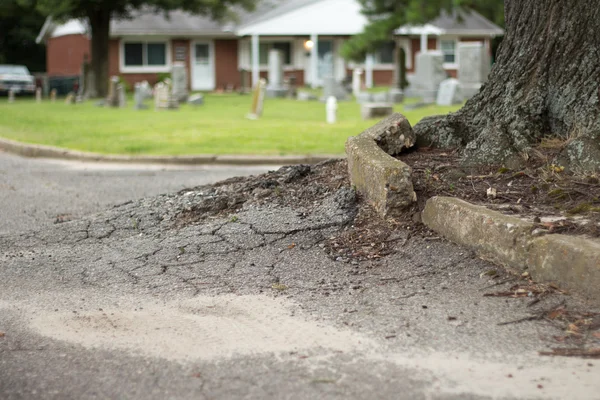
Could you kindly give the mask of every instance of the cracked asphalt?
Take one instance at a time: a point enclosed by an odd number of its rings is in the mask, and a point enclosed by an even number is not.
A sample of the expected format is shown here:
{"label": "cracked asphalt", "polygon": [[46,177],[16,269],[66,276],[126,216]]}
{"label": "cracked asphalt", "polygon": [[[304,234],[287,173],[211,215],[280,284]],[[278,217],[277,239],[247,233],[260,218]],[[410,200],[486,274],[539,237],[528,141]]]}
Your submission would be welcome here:
{"label": "cracked asphalt", "polygon": [[[498,325],[563,302],[573,307],[590,308],[575,296],[550,295],[531,308],[526,300],[482,296],[495,282],[485,273],[497,268],[453,243],[409,234],[410,230],[399,229],[390,240],[391,255],[367,260],[340,260],[327,247],[328,240],[351,228],[361,205],[351,187],[344,186],[324,192],[322,200],[312,204],[293,198],[289,202],[254,201],[265,189],[238,182],[215,187],[189,182],[190,189],[134,200],[108,209],[109,203],[129,200],[119,196],[105,199],[94,208],[82,200],[68,200],[82,205],[71,221],[55,224],[48,221],[59,208],[44,208],[44,198],[57,196],[50,187],[37,188],[38,208],[31,221],[41,220],[38,227],[12,220],[3,223],[4,234],[0,235],[0,333],[0,397],[4,399],[97,399],[101,398],[170,399],[258,398],[263,399],[352,398],[449,399],[597,399],[600,392],[597,360],[540,357],[537,351],[549,349],[551,337],[562,332],[544,320]],[[46,163],[9,157],[0,174],[7,182],[38,179]],[[144,187],[144,196],[181,188],[178,183],[152,188],[153,179],[126,173],[122,179],[132,187]],[[19,210],[25,207],[19,195],[3,193],[2,208]],[[281,183],[299,179],[296,168],[287,168],[276,175]],[[90,197],[102,197],[108,187],[84,185]],[[88,216],[84,214],[106,206],[105,210]],[[71,179],[76,192],[80,177]],[[289,196],[275,187],[276,196]],[[201,219],[186,218],[195,212]],[[207,206],[222,203],[216,210]],[[243,191],[244,199],[234,198]]]}

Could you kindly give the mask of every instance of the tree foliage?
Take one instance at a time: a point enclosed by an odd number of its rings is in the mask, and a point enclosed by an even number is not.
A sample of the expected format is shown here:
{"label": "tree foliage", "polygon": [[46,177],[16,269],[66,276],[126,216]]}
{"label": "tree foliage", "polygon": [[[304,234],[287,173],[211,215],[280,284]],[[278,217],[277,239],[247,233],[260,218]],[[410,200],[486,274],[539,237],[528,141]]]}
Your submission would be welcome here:
{"label": "tree foliage", "polygon": [[451,11],[454,7],[461,7],[467,9],[475,9],[487,18],[501,26],[504,25],[503,0],[371,0],[359,0],[362,7],[362,12],[370,22],[365,28],[363,32],[353,37],[345,43],[342,49],[342,56],[348,60],[363,61],[367,53],[375,50],[391,39],[394,30],[405,24],[423,24],[439,16],[441,10]]}
{"label": "tree foliage", "polygon": [[29,0],[0,0],[0,64],[21,64],[25,65],[32,71],[45,71],[45,46],[36,44],[35,40],[44,22],[45,18],[41,13],[36,10],[34,2]]}
{"label": "tree foliage", "polygon": [[240,6],[246,9],[252,9],[256,0],[38,0],[38,7],[41,12],[58,19],[73,18],[86,18],[98,12],[109,12],[111,17],[130,17],[132,12],[144,8],[150,9],[158,12],[179,9],[196,14],[209,15],[215,19],[221,19],[227,17],[232,6]]}

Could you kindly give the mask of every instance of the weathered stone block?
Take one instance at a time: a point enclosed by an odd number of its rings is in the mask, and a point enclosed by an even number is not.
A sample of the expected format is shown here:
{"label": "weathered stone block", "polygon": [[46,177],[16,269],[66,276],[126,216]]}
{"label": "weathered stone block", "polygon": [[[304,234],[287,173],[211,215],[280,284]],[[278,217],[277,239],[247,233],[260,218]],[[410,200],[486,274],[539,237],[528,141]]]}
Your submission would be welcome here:
{"label": "weathered stone block", "polygon": [[413,188],[411,177],[412,170],[408,165],[392,157],[389,153],[394,154],[398,153],[404,148],[410,147],[414,144],[415,136],[409,123],[403,115],[396,113],[355,137],[350,137],[346,143],[346,149],[349,171],[352,184],[357,188],[382,216],[388,216],[396,214],[416,201],[416,194]]}
{"label": "weathered stone block", "polygon": [[369,119],[391,115],[393,112],[393,105],[389,103],[363,103],[361,106],[361,115],[364,120]]}
{"label": "weathered stone block", "polygon": [[498,212],[454,198],[435,196],[428,200],[421,217],[424,224],[435,231],[455,242],[470,247],[486,258],[504,265],[520,270],[524,270],[528,244],[533,224],[514,217],[504,215]]}

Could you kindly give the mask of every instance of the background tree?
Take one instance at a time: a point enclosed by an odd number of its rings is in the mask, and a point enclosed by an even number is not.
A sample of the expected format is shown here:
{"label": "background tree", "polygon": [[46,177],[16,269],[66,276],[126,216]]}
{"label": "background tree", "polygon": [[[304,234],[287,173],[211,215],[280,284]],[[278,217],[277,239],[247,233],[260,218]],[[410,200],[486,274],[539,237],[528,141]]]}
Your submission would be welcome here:
{"label": "background tree", "polygon": [[35,2],[26,0],[0,0],[0,64],[22,64],[27,66],[30,71],[40,72],[45,70],[45,46],[36,44],[35,40],[45,20],[45,16],[35,9]]}
{"label": "background tree", "polygon": [[38,0],[38,8],[47,15],[52,15],[55,19],[78,18],[87,20],[91,31],[91,70],[95,73],[96,85],[99,96],[105,96],[107,91],[109,68],[109,36],[110,22],[112,18],[129,18],[135,10],[148,9],[158,12],[166,12],[172,10],[179,9],[196,14],[207,15],[217,20],[226,18],[231,15],[230,11],[232,6],[239,6],[250,11],[254,6],[256,0]]}
{"label": "background tree", "polygon": [[[505,0],[505,26],[506,32],[487,82],[475,96],[458,112],[444,116],[426,118],[414,127],[420,144],[462,149],[462,159],[465,164],[503,164],[512,168],[520,167],[528,158],[540,155],[534,148],[547,138],[559,139],[563,144],[555,162],[575,170],[600,171],[600,7],[587,0]],[[394,21],[405,21],[412,9],[396,11],[402,15]],[[381,20],[388,21],[394,17],[386,14]],[[364,34],[376,28],[368,27]],[[449,6],[440,0],[439,5]],[[388,23],[389,30],[395,24]]]}

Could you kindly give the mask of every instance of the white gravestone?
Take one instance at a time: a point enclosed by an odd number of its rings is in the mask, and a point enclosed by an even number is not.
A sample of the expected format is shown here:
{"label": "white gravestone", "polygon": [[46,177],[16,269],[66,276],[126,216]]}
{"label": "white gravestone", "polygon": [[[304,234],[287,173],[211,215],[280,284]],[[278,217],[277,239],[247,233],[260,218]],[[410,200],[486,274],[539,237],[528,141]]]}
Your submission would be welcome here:
{"label": "white gravestone", "polygon": [[108,94],[106,100],[106,105],[110,107],[118,107],[119,105],[119,100],[117,88],[119,80],[119,76],[114,76],[110,78]]}
{"label": "white gravestone", "polygon": [[337,99],[333,96],[329,96],[326,103],[326,119],[327,123],[331,124],[335,124],[337,119]]}
{"label": "white gravestone", "polygon": [[143,88],[142,84],[138,82],[138,83],[135,84],[134,91],[134,108],[138,110],[146,109],[149,107],[148,106],[144,104],[145,96],[144,88]]}
{"label": "white gravestone", "polygon": [[491,68],[491,61],[487,50],[483,44],[479,42],[470,42],[466,43],[459,43],[457,51],[458,53],[458,77],[463,95],[468,99],[476,94],[486,80]]}
{"label": "white gravestone", "polygon": [[334,96],[338,101],[343,101],[348,99],[349,94],[341,83],[337,82],[334,77],[327,77],[323,79],[324,84],[323,87],[323,96],[320,101],[326,101],[330,96]]}
{"label": "white gravestone", "polygon": [[176,98],[178,102],[184,102],[187,100],[188,94],[187,88],[188,84],[187,79],[187,70],[184,62],[175,62],[172,67],[171,73],[172,83],[172,95]]}
{"label": "white gravestone", "polygon": [[196,106],[203,105],[204,103],[204,98],[202,94],[196,94],[189,97],[187,103]]}
{"label": "white gravestone", "polygon": [[283,84],[284,71],[283,68],[283,53],[280,51],[275,49],[271,49],[268,54],[268,83],[266,90],[267,97],[285,97],[287,94],[287,90]]}
{"label": "white gravestone", "polygon": [[435,103],[438,88],[441,82],[447,78],[447,75],[443,67],[444,56],[442,52],[436,51],[427,51],[429,52],[418,53],[416,57],[416,65],[414,82],[415,86],[416,94],[420,96],[424,103]]}
{"label": "white gravestone", "polygon": [[117,94],[118,108],[122,108],[126,107],[126,95],[124,86],[122,84],[118,84],[116,88]]}
{"label": "white gravestone", "polygon": [[163,109],[167,109],[169,105],[169,89],[168,85],[162,82],[160,82],[155,85],[154,90],[154,100],[155,110],[158,111]]}
{"label": "white gravestone", "polygon": [[352,81],[352,92],[355,97],[359,97],[358,96],[361,91],[361,88],[363,71],[361,68],[356,68],[353,70]]}
{"label": "white gravestone", "polygon": [[460,89],[459,81],[454,78],[450,78],[445,80],[440,84],[438,92],[436,101],[437,105],[444,106],[450,106],[454,104],[459,104],[463,102],[462,97]]}

